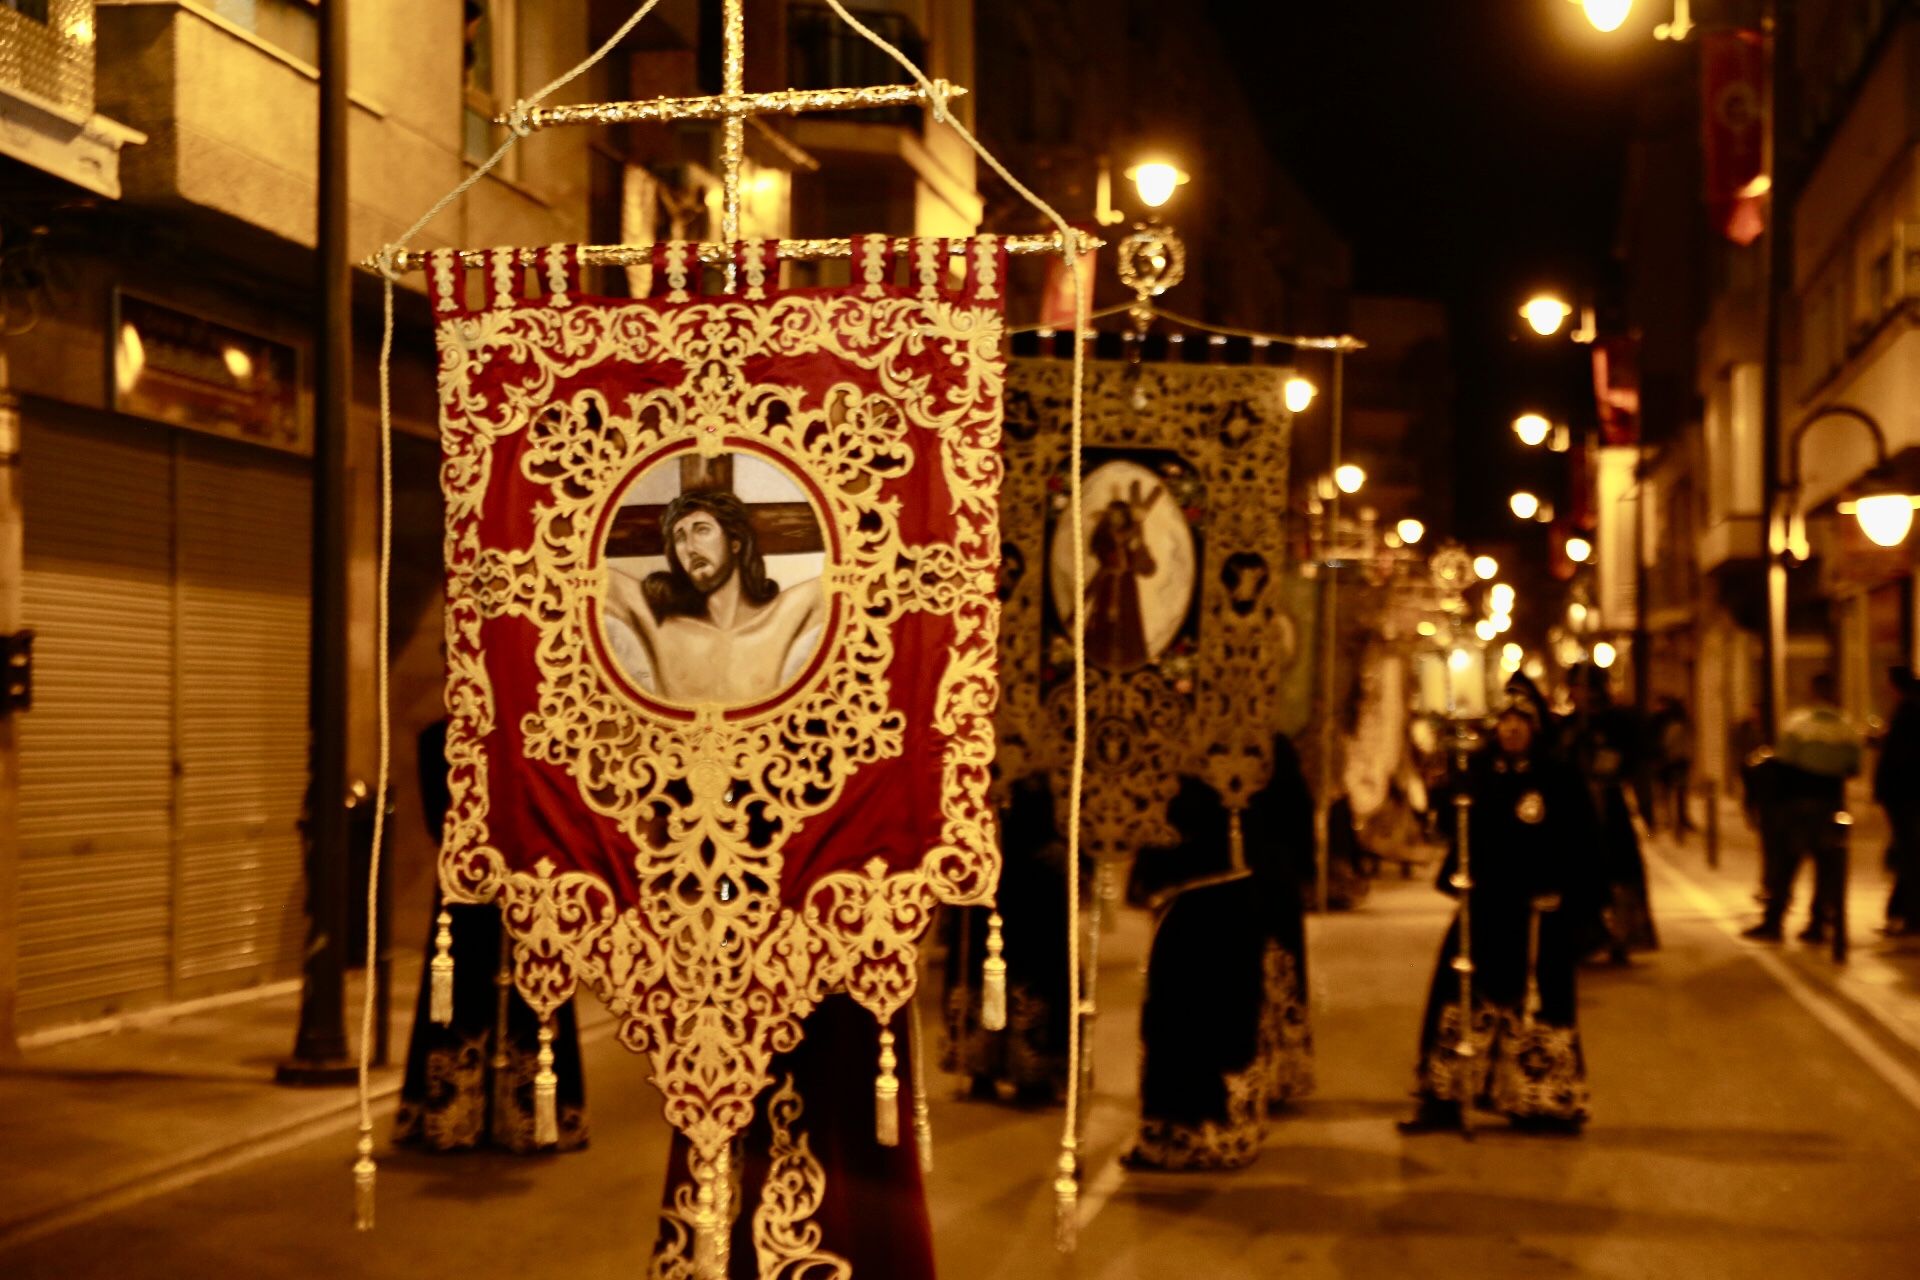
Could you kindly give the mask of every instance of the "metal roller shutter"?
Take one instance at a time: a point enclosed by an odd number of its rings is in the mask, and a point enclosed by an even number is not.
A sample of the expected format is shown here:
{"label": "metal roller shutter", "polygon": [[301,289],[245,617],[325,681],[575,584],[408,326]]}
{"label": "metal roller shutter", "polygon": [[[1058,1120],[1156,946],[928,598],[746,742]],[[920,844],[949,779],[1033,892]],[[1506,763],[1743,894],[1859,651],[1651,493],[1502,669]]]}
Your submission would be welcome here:
{"label": "metal roller shutter", "polygon": [[181,434],[177,474],[177,591],[180,868],[176,909],[176,996],[190,996],[296,972],[304,936],[302,856],[298,826],[307,774],[310,482],[303,467],[257,450]]}
{"label": "metal roller shutter", "polygon": [[171,825],[173,694],[171,465],[168,434],[110,428],[47,428],[28,420],[23,432],[24,614],[35,633],[35,707],[18,719],[20,872],[19,1007],[25,1025],[71,1020],[165,998],[170,985]]}
{"label": "metal roller shutter", "polygon": [[25,620],[35,631],[35,707],[19,720],[21,877],[19,1006],[24,1027],[45,1026],[234,988],[296,972],[304,930],[300,813],[306,777],[310,480],[303,465],[259,450],[155,427],[26,423],[24,441]]}

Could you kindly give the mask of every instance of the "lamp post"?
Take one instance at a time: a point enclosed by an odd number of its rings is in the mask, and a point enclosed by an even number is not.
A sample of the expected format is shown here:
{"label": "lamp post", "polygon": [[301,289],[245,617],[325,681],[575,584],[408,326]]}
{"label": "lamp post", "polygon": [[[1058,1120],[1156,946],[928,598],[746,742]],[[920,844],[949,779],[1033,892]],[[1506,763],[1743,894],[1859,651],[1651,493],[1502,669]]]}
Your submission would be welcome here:
{"label": "lamp post", "polygon": [[1788,474],[1784,484],[1777,487],[1769,512],[1766,653],[1771,737],[1777,737],[1785,704],[1785,658],[1787,645],[1788,567],[1796,546],[1805,540],[1799,529],[1804,517],[1800,509],[1802,446],[1811,427],[1833,418],[1857,423],[1866,429],[1874,447],[1875,464],[1856,496],[1839,504],[1841,512],[1854,515],[1868,539],[1881,546],[1899,546],[1911,529],[1916,499],[1900,490],[1888,472],[1888,454],[1884,431],[1873,416],[1852,405],[1831,405],[1818,408],[1799,423],[1785,444]]}

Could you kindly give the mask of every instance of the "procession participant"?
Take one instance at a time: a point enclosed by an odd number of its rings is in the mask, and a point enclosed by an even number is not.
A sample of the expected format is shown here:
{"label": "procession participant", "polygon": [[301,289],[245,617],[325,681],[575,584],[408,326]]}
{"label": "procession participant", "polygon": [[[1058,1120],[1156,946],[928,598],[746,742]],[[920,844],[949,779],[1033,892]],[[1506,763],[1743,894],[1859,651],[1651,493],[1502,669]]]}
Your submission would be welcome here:
{"label": "procession participant", "polygon": [[1596,872],[1603,889],[1600,921],[1605,936],[1589,939],[1589,947],[1605,946],[1614,964],[1626,964],[1631,951],[1657,949],[1658,941],[1650,906],[1645,863],[1625,790],[1638,771],[1638,750],[1642,737],[1629,710],[1614,706],[1606,671],[1590,663],[1581,663],[1568,670],[1568,682],[1575,710],[1566,725],[1566,757],[1584,779],[1599,826]]}
{"label": "procession participant", "polygon": [[1906,936],[1920,933],[1920,786],[1920,706],[1920,683],[1908,666],[1895,666],[1887,674],[1899,698],[1879,751],[1873,777],[1874,798],[1886,812],[1891,833],[1885,862],[1894,879],[1882,931],[1890,936]]}
{"label": "procession participant", "polygon": [[[1420,1037],[1415,1116],[1399,1125],[1405,1133],[1460,1127],[1463,1105],[1498,1111],[1522,1129],[1575,1133],[1588,1117],[1588,1088],[1577,1024],[1576,969],[1580,951],[1578,922],[1567,905],[1579,892],[1581,867],[1595,827],[1591,805],[1578,777],[1546,754],[1540,742],[1537,705],[1516,696],[1499,713],[1496,740],[1470,760],[1463,782],[1469,796],[1466,869],[1470,883],[1465,899],[1471,968],[1470,1056],[1461,1056],[1460,914],[1457,909],[1433,971]],[[1456,824],[1437,887],[1458,898],[1462,860]]]}
{"label": "procession participant", "polygon": [[1176,869],[1181,881],[1151,899],[1157,915],[1142,1016],[1141,1128],[1125,1162],[1132,1168],[1170,1170],[1231,1169],[1249,1164],[1259,1153],[1269,1112],[1310,1092],[1313,1082],[1301,898],[1312,867],[1312,801],[1290,745],[1283,736],[1275,743],[1273,780],[1251,798],[1242,820],[1245,867],[1233,866],[1231,818],[1217,791],[1195,777],[1183,777],[1168,816],[1182,839],[1177,848],[1145,851],[1142,856]]}
{"label": "procession participant", "polygon": [[[973,1098],[998,1101],[1004,1083],[1018,1105],[1049,1105],[1063,1097],[1069,1070],[1067,1052],[1070,1006],[1067,981],[1065,844],[1058,834],[1050,782],[1042,772],[1015,781],[1000,820],[1003,861],[996,906],[948,909],[943,926],[946,949],[944,1000],[946,1048],[942,1069],[969,1077]],[[996,908],[1002,917],[1008,1018],[1004,1030],[990,1032],[980,1026],[983,968],[991,916]]]}
{"label": "procession participant", "polygon": [[[451,920],[453,968],[452,1021],[443,1026],[430,1019],[431,965],[423,966],[394,1131],[394,1143],[441,1153],[489,1146],[518,1154],[582,1148],[588,1137],[579,1042],[573,1002],[569,1001],[556,1013],[553,1045],[558,1127],[557,1146],[535,1142],[534,1080],[537,1073],[539,1018],[504,975],[508,955],[497,904],[445,904]],[[418,768],[424,814],[437,846],[451,805],[445,749],[448,722],[443,718],[424,729],[418,739]],[[444,905],[436,888],[435,916]],[[427,950],[430,958],[436,949],[430,935]]]}
{"label": "procession participant", "polygon": [[1846,781],[1859,772],[1863,753],[1862,736],[1835,704],[1833,678],[1823,671],[1812,679],[1812,702],[1794,711],[1783,727],[1775,752],[1770,788],[1760,802],[1775,824],[1776,856],[1769,861],[1763,920],[1742,935],[1755,941],[1779,942],[1801,864],[1810,861],[1814,864],[1814,892],[1806,928],[1797,936],[1804,942],[1817,944],[1829,941],[1831,928],[1842,920],[1848,853],[1843,817]]}

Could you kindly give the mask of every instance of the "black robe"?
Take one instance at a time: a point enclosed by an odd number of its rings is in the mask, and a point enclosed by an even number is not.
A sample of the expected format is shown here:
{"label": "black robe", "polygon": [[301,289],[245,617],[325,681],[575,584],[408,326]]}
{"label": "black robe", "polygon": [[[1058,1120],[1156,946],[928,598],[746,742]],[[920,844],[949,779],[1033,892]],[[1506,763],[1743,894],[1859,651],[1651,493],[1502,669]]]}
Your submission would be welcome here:
{"label": "black robe", "polygon": [[[875,1082],[880,1028],[874,1016],[845,995],[829,996],[806,1020],[801,1044],[771,1061],[772,1086],[756,1099],[753,1121],[732,1147],[731,1162],[738,1193],[728,1205],[732,1221],[727,1276],[733,1280],[934,1280],[934,1255],[914,1113],[914,1058],[909,1014],[904,1010],[893,1020],[897,1058],[899,1144],[885,1147],[876,1140]],[[677,1131],[672,1140],[661,1223],[648,1276],[653,1280],[693,1280],[696,1243],[692,1212],[695,1187],[688,1161],[692,1146]]]}
{"label": "black robe", "polygon": [[1185,778],[1168,814],[1183,840],[1175,849],[1143,851],[1145,884],[1185,881],[1153,898],[1157,913],[1142,1014],[1141,1125],[1126,1159],[1131,1167],[1173,1170],[1238,1168],[1257,1157],[1270,1112],[1310,1092],[1314,1084],[1301,896],[1312,867],[1312,802],[1290,745],[1283,740],[1276,752],[1275,780],[1252,798],[1241,822],[1247,869],[1231,867],[1229,815],[1215,790],[1194,778]]}
{"label": "black robe", "polygon": [[987,1031],[979,1026],[983,969],[991,908],[950,908],[943,912],[942,934],[946,953],[943,989],[943,1070],[969,1076],[976,1098],[997,1098],[999,1084],[1011,1085],[1015,1102],[1046,1105],[1063,1098],[1068,1074],[1067,900],[1065,846],[1057,833],[1050,784],[1042,773],[1015,782],[1008,807],[1000,815],[1003,867],[996,902],[1003,921],[1003,956],[1007,966],[1007,1025],[1003,1031]]}
{"label": "black robe", "polygon": [[[1589,1107],[1585,1063],[1577,1026],[1576,972],[1584,941],[1580,904],[1594,839],[1594,811],[1581,779],[1543,754],[1517,759],[1489,750],[1470,761],[1466,783],[1473,803],[1468,811],[1468,924],[1471,942],[1471,1058],[1460,1056],[1460,921],[1457,909],[1433,972],[1421,1033],[1416,1092],[1426,1102],[1468,1102],[1518,1118],[1584,1121]],[[1461,863],[1457,824],[1449,823],[1449,849],[1437,886],[1457,897],[1456,879]],[[1530,1009],[1529,971],[1538,1003]],[[1549,898],[1558,902],[1547,910],[1535,907]]]}
{"label": "black robe", "polygon": [[1617,954],[1658,948],[1658,940],[1651,910],[1644,859],[1626,796],[1626,786],[1640,770],[1640,732],[1630,711],[1609,706],[1565,720],[1567,759],[1578,769],[1586,784],[1600,830],[1591,873],[1602,887],[1599,916],[1588,939],[1588,950],[1604,944]]}
{"label": "black robe", "polygon": [[[490,904],[452,904],[453,1020],[445,1027],[430,1020],[431,967],[423,965],[394,1130],[394,1143],[443,1152],[491,1146],[518,1154],[554,1149],[534,1143],[534,1078],[537,1072],[539,1018],[508,981],[504,1033],[501,1037],[502,933],[499,908]],[[556,1013],[554,1043],[559,1150],[577,1149],[587,1142],[583,1076],[573,1004],[569,1002]],[[429,725],[419,737],[419,768],[423,805],[432,835],[438,841],[450,803],[445,762],[445,720]],[[430,926],[425,948],[429,959],[434,955],[436,929]],[[436,889],[435,915],[442,904]]]}

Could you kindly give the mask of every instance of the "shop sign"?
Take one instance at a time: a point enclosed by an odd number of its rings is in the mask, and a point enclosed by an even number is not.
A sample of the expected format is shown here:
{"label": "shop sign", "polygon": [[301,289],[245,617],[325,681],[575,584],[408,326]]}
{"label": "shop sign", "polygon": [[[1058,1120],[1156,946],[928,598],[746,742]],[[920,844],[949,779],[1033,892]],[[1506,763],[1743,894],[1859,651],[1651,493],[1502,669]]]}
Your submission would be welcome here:
{"label": "shop sign", "polygon": [[132,294],[116,291],[112,334],[110,403],[117,412],[307,456],[312,454],[311,422],[300,398],[300,349]]}

